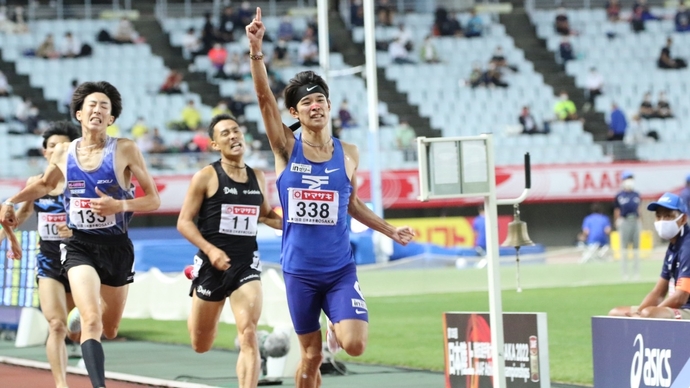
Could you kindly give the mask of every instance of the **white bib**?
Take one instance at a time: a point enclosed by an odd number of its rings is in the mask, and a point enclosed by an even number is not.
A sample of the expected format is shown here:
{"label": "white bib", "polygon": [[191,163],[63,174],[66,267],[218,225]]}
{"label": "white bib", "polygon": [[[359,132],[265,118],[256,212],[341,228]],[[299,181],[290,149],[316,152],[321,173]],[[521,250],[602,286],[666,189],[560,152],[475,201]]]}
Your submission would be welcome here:
{"label": "white bib", "polygon": [[289,199],[288,202],[288,222],[304,224],[335,226],[338,220],[338,206],[339,192],[331,190],[318,190],[294,188],[288,188]]}
{"label": "white bib", "polygon": [[251,205],[243,205],[223,204],[221,210],[221,217],[220,221],[219,232],[225,234],[243,236],[256,236],[258,229],[258,219],[260,211],[259,206]]}
{"label": "white bib", "polygon": [[66,213],[52,213],[38,212],[38,232],[41,240],[46,241],[58,241],[63,239],[59,235],[58,230],[58,226],[66,224]]}
{"label": "white bib", "polygon": [[76,228],[81,230],[92,229],[98,229],[107,228],[116,225],[116,219],[115,215],[104,216],[100,216],[91,210],[91,199],[85,198],[70,198],[70,221]]}

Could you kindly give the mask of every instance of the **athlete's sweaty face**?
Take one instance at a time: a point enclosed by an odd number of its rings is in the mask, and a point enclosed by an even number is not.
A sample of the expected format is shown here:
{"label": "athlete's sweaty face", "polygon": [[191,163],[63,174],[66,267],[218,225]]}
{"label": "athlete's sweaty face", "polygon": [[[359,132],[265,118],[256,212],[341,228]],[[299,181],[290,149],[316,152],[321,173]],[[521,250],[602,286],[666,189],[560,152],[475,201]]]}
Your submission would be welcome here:
{"label": "athlete's sweaty face", "polygon": [[107,95],[97,92],[89,95],[85,98],[81,110],[76,112],[76,117],[83,127],[85,127],[91,130],[101,130],[105,131],[107,127],[114,122],[114,118],[111,114],[111,102]]}
{"label": "athlete's sweaty face", "polygon": [[214,149],[229,156],[234,155],[243,155],[245,147],[244,135],[238,124],[232,120],[224,120],[217,123],[214,128],[212,143],[213,150]]}
{"label": "athlete's sweaty face", "polygon": [[46,143],[46,147],[43,151],[43,154],[46,160],[50,161],[56,145],[61,143],[70,142],[70,137],[63,135],[52,135],[47,139]]}
{"label": "athlete's sweaty face", "polygon": [[296,110],[293,108],[290,109],[292,115],[299,120],[302,126],[314,130],[319,130],[325,128],[330,117],[330,111],[331,105],[329,100],[321,93],[314,93],[303,97],[297,104]]}

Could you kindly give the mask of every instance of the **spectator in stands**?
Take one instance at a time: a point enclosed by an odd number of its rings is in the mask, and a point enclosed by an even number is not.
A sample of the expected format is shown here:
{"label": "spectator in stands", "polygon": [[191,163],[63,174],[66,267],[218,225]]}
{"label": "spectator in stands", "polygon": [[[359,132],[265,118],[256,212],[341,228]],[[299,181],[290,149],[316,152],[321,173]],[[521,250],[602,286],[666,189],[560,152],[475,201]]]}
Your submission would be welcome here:
{"label": "spectator in stands", "polygon": [[234,11],[233,7],[227,5],[223,10],[219,20],[218,37],[222,42],[229,43],[234,41],[234,35],[235,25],[238,19],[238,18]]}
{"label": "spectator in stands", "polygon": [[208,53],[208,57],[212,65],[216,71],[215,77],[221,78],[225,77],[224,70],[224,66],[226,62],[228,55],[227,51],[223,45],[219,43],[215,43]]}
{"label": "spectator in stands", "polygon": [[350,25],[354,27],[362,27],[364,24],[364,13],[363,9],[362,0],[352,0],[350,7]]}
{"label": "spectator in stands", "polygon": [[376,4],[376,13],[379,23],[385,26],[393,26],[394,12],[392,5],[389,4],[389,0],[378,0]]}
{"label": "spectator in stands", "polygon": [[569,99],[568,93],[565,91],[561,91],[560,95],[558,100],[554,106],[554,112],[557,120],[562,121],[571,121],[578,120],[577,109],[573,101]]}
{"label": "spectator in stands", "polygon": [[318,47],[314,42],[313,38],[305,35],[298,48],[298,59],[300,64],[304,66],[319,66]]}
{"label": "spectator in stands", "polygon": [[280,98],[283,94],[284,90],[287,86],[286,83],[281,80],[279,76],[276,72],[269,72],[269,84],[270,88],[274,95],[276,99]]}
{"label": "spectator in stands", "polygon": [[5,96],[9,96],[10,92],[10,87],[7,78],[1,70],[0,73],[0,96],[4,97]]}
{"label": "spectator in stands", "polygon": [[672,41],[672,37],[668,36],[666,45],[661,51],[660,56],[658,60],[658,67],[662,69],[682,69],[687,67],[687,63],[684,59],[678,58],[672,58],[671,53]]}
{"label": "spectator in stands", "polygon": [[501,46],[499,44],[495,49],[489,62],[493,64],[499,71],[504,68],[508,68],[513,71],[517,73],[518,69],[515,65],[510,65],[507,61]]}
{"label": "spectator in stands", "polygon": [[167,94],[182,94],[181,86],[183,79],[182,73],[174,70],[171,70],[169,73],[160,89],[160,93]]}
{"label": "spectator in stands", "polygon": [[400,39],[396,39],[390,43],[388,49],[388,53],[392,61],[397,64],[414,64],[415,62],[409,58],[409,54],[407,49],[404,44]]}
{"label": "spectator in stands", "polygon": [[338,116],[339,118],[341,128],[346,129],[352,128],[357,126],[356,120],[353,117],[349,109],[348,101],[344,98],[339,108]]}
{"label": "spectator in stands", "polygon": [[242,121],[245,113],[245,107],[250,104],[257,102],[257,97],[252,88],[244,79],[238,81],[235,92],[231,99],[230,106],[232,112],[238,115],[237,117]]}
{"label": "spectator in stands", "polygon": [[212,118],[222,114],[228,114],[234,116],[228,107],[227,102],[224,100],[220,100],[214,108],[212,109],[211,114]]}
{"label": "spectator in stands", "polygon": [[71,119],[70,107],[72,99],[74,92],[78,86],[79,84],[77,79],[73,79],[61,102],[62,106],[66,109],[68,117],[69,118]]}
{"label": "spectator in stands", "polygon": [[676,32],[685,32],[690,31],[690,12],[685,5],[683,0],[681,0],[674,18],[675,28]]}
{"label": "spectator in stands", "polygon": [[190,27],[187,31],[183,36],[181,42],[182,42],[182,46],[186,53],[193,59],[197,56],[205,54],[204,48],[202,42],[196,34],[194,27]]}
{"label": "spectator in stands", "polygon": [[148,128],[147,126],[144,118],[140,116],[134,124],[130,130],[131,138],[134,140],[138,140],[148,132]]}
{"label": "spectator in stands", "polygon": [[638,33],[645,30],[645,21],[642,8],[637,8],[633,10],[633,13],[630,19],[631,26],[632,30],[636,33]]}
{"label": "spectator in stands", "polygon": [[435,19],[434,24],[432,28],[433,35],[438,36],[454,36],[457,34],[462,33],[462,29],[458,21],[453,14],[449,14],[446,8],[442,7],[438,7],[435,11]]}
{"label": "spectator in stands", "polygon": [[287,41],[279,39],[274,49],[270,64],[272,68],[280,68],[290,66],[291,63],[288,51]]}
{"label": "spectator in stands", "polygon": [[216,30],[212,22],[211,15],[209,12],[204,14],[205,21],[202,30],[201,40],[203,45],[204,52],[209,52],[217,41]]}
{"label": "spectator in stands", "polygon": [[521,113],[519,117],[519,122],[522,127],[522,134],[533,134],[546,133],[546,130],[540,130],[537,125],[537,122],[534,117],[531,113],[529,106],[523,106]]}
{"label": "spectator in stands", "polygon": [[63,40],[61,53],[62,57],[69,58],[75,58],[81,56],[81,50],[82,46],[79,40],[73,36],[72,32],[66,32]]}
{"label": "spectator in stands", "polygon": [[562,7],[557,10],[554,25],[555,31],[559,34],[563,36],[567,36],[571,35],[571,29],[569,24],[569,20],[565,8]]}
{"label": "spectator in stands", "polygon": [[493,87],[500,87],[505,88],[509,86],[509,84],[502,80],[502,73],[493,63],[489,63],[488,68],[484,75],[485,82],[486,86]]}
{"label": "spectator in stands", "polygon": [[433,35],[427,35],[422,45],[420,52],[420,57],[422,62],[432,64],[441,62],[438,56],[437,48],[434,43]]}
{"label": "spectator in stands", "polygon": [[607,0],[605,7],[608,21],[615,22],[619,21],[620,17],[620,12],[621,8],[620,1],[618,0],[609,0],[608,2]]}
{"label": "spectator in stands", "polygon": [[25,33],[29,32],[28,24],[26,23],[26,19],[24,11],[24,8],[20,6],[16,6],[12,15],[10,19],[12,23],[14,33]]}
{"label": "spectator in stands", "polygon": [[129,44],[138,42],[139,38],[131,22],[125,17],[122,17],[113,35],[114,43],[123,44]]}
{"label": "spectator in stands", "polygon": [[655,111],[655,117],[663,119],[672,118],[674,117],[673,112],[667,99],[665,92],[661,91],[659,94]]}
{"label": "spectator in stands", "polygon": [[575,59],[574,51],[571,43],[569,37],[564,36],[561,41],[559,48],[559,53],[561,60],[564,65],[567,61]]}
{"label": "spectator in stands", "polygon": [[50,59],[59,58],[60,54],[56,48],[55,45],[53,34],[47,34],[43,42],[37,47],[35,54],[38,57],[46,59]]}
{"label": "spectator in stands", "polygon": [[396,39],[402,41],[400,42],[404,45],[408,52],[413,50],[414,47],[412,39],[412,34],[409,30],[403,23],[398,23],[398,29],[396,33]]}
{"label": "spectator in stands", "polygon": [[652,93],[648,92],[643,95],[643,100],[638,111],[638,115],[642,118],[646,119],[655,118],[655,111],[652,104],[651,99],[651,94]]}
{"label": "spectator in stands", "polygon": [[240,57],[240,53],[234,52],[228,58],[223,67],[222,78],[226,79],[237,80],[242,79],[246,74],[242,74],[241,68],[242,66]]}
{"label": "spectator in stands", "polygon": [[482,36],[483,30],[483,26],[484,22],[479,15],[478,16],[474,9],[470,12],[471,16],[466,25],[465,30],[465,37],[469,38]]}
{"label": "spectator in stands", "polygon": [[654,20],[661,20],[661,18],[651,13],[650,8],[646,0],[637,0],[633,6],[633,13],[639,12],[643,21]]}
{"label": "spectator in stands", "polygon": [[587,262],[593,258],[600,259],[606,259],[609,249],[609,236],[612,229],[609,217],[604,215],[603,206],[599,203],[594,203],[591,208],[591,214],[584,218],[580,238],[581,241],[586,244],[587,249],[583,253],[581,263]]}
{"label": "spectator in stands", "polygon": [[244,28],[252,22],[254,15],[254,9],[251,8],[249,1],[243,1],[240,6],[238,13],[238,23],[236,23],[235,28],[237,30],[244,30]]}
{"label": "spectator in stands", "polygon": [[396,139],[396,143],[398,150],[403,151],[403,156],[405,161],[412,161],[416,160],[416,134],[413,128],[409,124],[407,120],[403,118],[400,123],[396,129],[395,135]]}
{"label": "spectator in stands", "polygon": [[201,127],[199,127],[196,132],[192,139],[192,143],[196,145],[201,152],[207,152],[209,149],[211,144],[211,140],[208,135],[207,130]]}
{"label": "spectator in stands", "polygon": [[279,40],[281,39],[286,41],[299,40],[297,36],[293,25],[290,16],[286,15],[281,19],[281,22],[278,27],[277,36]]}
{"label": "spectator in stands", "polygon": [[201,123],[201,114],[195,106],[195,101],[190,99],[187,104],[183,109],[181,113],[181,120],[183,125],[184,125],[182,129],[185,129],[191,131],[196,131],[199,127]]}
{"label": "spectator in stands", "polygon": [[28,97],[24,97],[22,102],[16,106],[14,120],[24,125],[25,129],[25,133],[32,134],[39,134],[39,120],[40,120],[38,107],[36,107]]}
{"label": "spectator in stands", "polygon": [[626,117],[624,113],[618,106],[615,102],[612,104],[610,116],[608,125],[609,127],[608,135],[607,139],[610,141],[621,141],[624,139],[628,125]]}
{"label": "spectator in stands", "polygon": [[486,86],[486,81],[484,77],[485,73],[482,69],[481,65],[475,62],[473,65],[472,71],[470,75],[468,80],[463,82],[466,85],[468,85],[474,88],[481,86]]}
{"label": "spectator in stands", "polygon": [[659,140],[658,132],[654,130],[648,130],[646,121],[643,121],[639,115],[633,115],[631,123],[626,131],[626,135],[624,139],[624,143],[631,145],[647,143],[651,143]]}
{"label": "spectator in stands", "polygon": [[595,67],[591,67],[585,83],[586,91],[586,95],[587,101],[582,109],[586,112],[589,111],[591,107],[595,104],[596,97],[603,94],[604,81],[603,76],[599,73]]}

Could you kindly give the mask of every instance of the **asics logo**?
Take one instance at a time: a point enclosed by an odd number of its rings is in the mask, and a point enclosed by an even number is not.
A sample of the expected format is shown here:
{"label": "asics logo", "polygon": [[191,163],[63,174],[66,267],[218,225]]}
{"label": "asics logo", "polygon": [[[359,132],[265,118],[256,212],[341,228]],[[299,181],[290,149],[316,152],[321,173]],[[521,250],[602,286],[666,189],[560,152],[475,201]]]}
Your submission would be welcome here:
{"label": "asics logo", "polygon": [[302,178],[302,182],[303,184],[307,184],[309,185],[308,189],[319,189],[322,185],[326,185],[329,181],[329,177],[327,176],[316,176],[304,175]]}

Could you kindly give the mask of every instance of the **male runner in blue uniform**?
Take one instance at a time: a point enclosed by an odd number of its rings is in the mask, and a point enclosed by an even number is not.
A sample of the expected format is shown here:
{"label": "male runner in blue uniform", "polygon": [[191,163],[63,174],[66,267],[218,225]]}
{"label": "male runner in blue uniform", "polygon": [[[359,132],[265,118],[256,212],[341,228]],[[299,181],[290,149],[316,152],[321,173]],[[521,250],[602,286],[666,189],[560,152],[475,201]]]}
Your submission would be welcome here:
{"label": "male runner in blue uniform", "polygon": [[[67,387],[66,377],[67,355],[65,340],[67,333],[67,314],[74,306],[68,280],[62,270],[60,262],[60,241],[72,235],[71,230],[67,227],[63,196],[64,180],[59,182],[56,189],[44,196],[32,202],[28,201],[24,202],[17,212],[18,226],[25,222],[35,210],[38,215],[38,233],[40,237],[39,250],[37,257],[37,279],[39,298],[41,310],[49,325],[49,334],[46,344],[46,353],[57,388]],[[49,161],[56,146],[61,143],[68,143],[80,136],[79,129],[67,120],[53,123],[43,134],[43,155]],[[27,181],[28,186],[42,177],[40,175],[30,177]],[[4,229],[0,233],[0,241],[6,237]]]}
{"label": "male runner in blue uniform", "polygon": [[[115,121],[122,111],[121,96],[115,87],[106,82],[85,82],[74,91],[71,107],[72,115],[81,123],[82,137],[68,144],[63,143],[56,146],[48,167],[42,177],[5,202],[0,210],[0,222],[12,226],[16,225],[17,219],[14,213],[14,203],[35,200],[55,190],[61,180],[65,180],[64,192],[67,223],[74,235],[61,243],[61,263],[68,276],[74,302],[81,315],[81,346],[85,365],[94,388],[105,386],[104,354],[100,340],[102,335],[112,339],[116,336],[126,301],[128,286],[133,280],[133,247],[126,231],[133,212],[156,210],[161,204],[154,181],[148,173],[144,159],[135,142],[122,138],[112,138],[106,135],[106,128]],[[144,193],[142,197],[134,198],[132,178],[137,180]]]}
{"label": "male runner in blue uniform", "polygon": [[638,306],[622,306],[614,308],[609,312],[609,316],[618,316],[690,320],[690,229],[687,224],[687,205],[678,195],[671,193],[665,193],[655,202],[649,204],[647,209],[654,212],[656,220],[654,226],[660,238],[670,241],[663,261],[660,277],[654,287],[644,298]]}
{"label": "male runner in blue uniform", "polygon": [[235,118],[227,114],[214,116],[209,126],[209,135],[212,140],[211,147],[220,152],[221,158],[198,172],[193,177],[180,213],[177,225],[179,232],[199,249],[194,261],[191,295],[193,299],[192,308],[188,321],[188,328],[193,349],[202,354],[210,349],[216,336],[218,322],[227,297],[230,301],[240,341],[240,352],[237,362],[237,372],[239,388],[257,388],[260,369],[260,357],[256,332],[262,308],[261,267],[256,236],[258,231],[257,224],[261,221],[276,229],[280,229],[282,220],[272,209],[265,195],[265,177],[262,171],[254,170],[245,164],[243,157],[246,145],[243,134]]}
{"label": "male runner in blue uniform", "polygon": [[356,146],[332,138],[328,132],[331,105],[328,96],[328,87],[321,77],[310,71],[297,74],[285,89],[285,103],[292,116],[299,120],[303,132],[297,137],[282,122],[280,111],[270,88],[261,50],[265,27],[261,21],[261,10],[257,8],[256,17],[246,29],[249,40],[252,76],[268,138],[275,157],[278,190],[283,211],[282,265],[291,317],[301,345],[301,360],[296,373],[296,388],[309,388],[321,386],[320,374],[322,337],[319,320],[322,309],[333,324],[327,336],[331,352],[340,346],[351,356],[361,355],[365,350],[368,334],[368,310],[357,279],[356,268],[350,244],[347,223],[348,214],[365,225],[404,245],[414,237],[410,227],[396,228],[377,216],[357,197],[357,171],[359,156]]}

